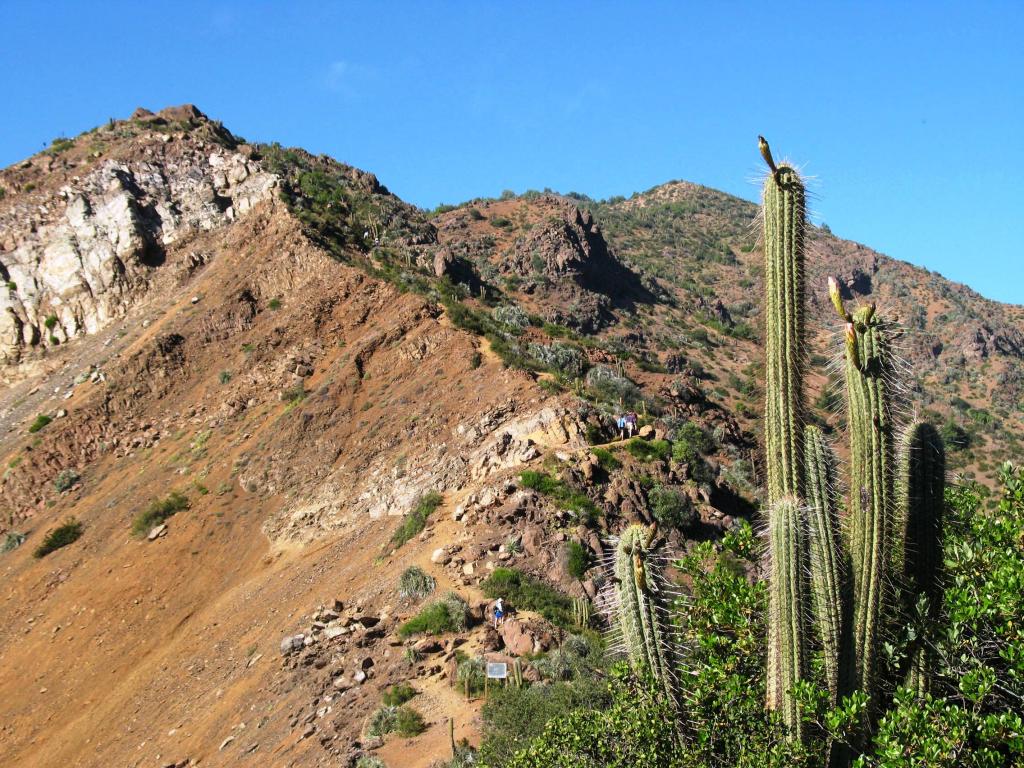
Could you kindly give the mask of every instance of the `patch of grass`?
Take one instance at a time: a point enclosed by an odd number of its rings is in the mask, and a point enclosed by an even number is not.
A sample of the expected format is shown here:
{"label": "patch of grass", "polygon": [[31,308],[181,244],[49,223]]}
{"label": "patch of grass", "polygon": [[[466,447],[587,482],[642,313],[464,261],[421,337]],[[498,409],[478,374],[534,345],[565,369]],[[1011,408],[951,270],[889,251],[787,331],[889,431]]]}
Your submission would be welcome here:
{"label": "patch of grass", "polygon": [[282,305],[281,299],[276,298],[272,298],[268,303],[269,309],[274,310],[278,310]]}
{"label": "patch of grass", "polygon": [[34,557],[39,559],[78,540],[83,532],[83,524],[72,517],[64,523],[48,532],[42,542],[33,553]]}
{"label": "patch of grass", "polygon": [[583,493],[571,487],[562,481],[543,472],[527,470],[520,473],[520,482],[523,487],[536,490],[540,493],[553,499],[561,509],[572,512],[588,523],[594,521],[602,512],[593,501]]}
{"label": "patch of grass", "polygon": [[399,683],[384,691],[382,698],[384,704],[390,706],[399,706],[411,700],[417,693],[415,689],[407,683]]}
{"label": "patch of grass", "polygon": [[29,427],[28,432],[33,434],[38,432],[52,422],[52,417],[40,413]]}
{"label": "patch of grass", "polygon": [[22,463],[23,459],[24,458],[20,455],[14,457],[9,461],[8,466],[9,469],[14,469]]}
{"label": "patch of grass", "polygon": [[406,599],[415,600],[421,599],[432,593],[436,586],[436,580],[422,569],[417,566],[410,566],[400,575],[398,590],[400,596]]}
{"label": "patch of grass", "polygon": [[50,340],[51,345],[57,346],[61,343],[60,342],[59,338],[54,335],[51,334],[49,337],[49,342]]}
{"label": "patch of grass", "polygon": [[570,598],[547,584],[529,575],[510,568],[496,568],[481,585],[484,595],[490,599],[504,598],[512,607],[535,611],[554,624],[565,627],[572,626],[572,604]]}
{"label": "patch of grass", "polygon": [[398,630],[399,636],[404,638],[418,634],[425,634],[436,635],[452,632],[464,631],[468,623],[468,607],[464,600],[454,592],[450,592],[445,597],[426,606],[415,616],[404,623]]}
{"label": "patch of grass", "polygon": [[[7,281],[6,283],[6,287],[11,291],[16,291],[17,289],[17,284],[13,281]],[[0,197],[1,200],[3,198],[1,197]]]}
{"label": "patch of grass", "polygon": [[601,468],[608,472],[621,468],[622,464],[612,452],[603,448],[596,448],[591,451],[597,458]]}
{"label": "patch of grass", "polygon": [[645,461],[659,461],[667,459],[671,454],[671,444],[666,440],[654,440],[648,441],[638,437],[630,440],[626,445],[626,450],[633,456],[638,459]]}
{"label": "patch of grass", "polygon": [[423,717],[417,710],[404,706],[398,708],[398,711],[395,724],[395,732],[400,736],[404,738],[410,738],[418,735],[425,731],[427,727]]}
{"label": "patch of grass", "polygon": [[441,494],[435,491],[430,491],[420,497],[412,510],[406,515],[401,524],[392,536],[390,544],[392,549],[396,549],[409,540],[424,530],[429,515],[435,511],[442,502],[443,498]]}
{"label": "patch of grass", "polygon": [[226,370],[222,370],[219,375],[219,380],[221,384],[226,384],[230,382],[232,378],[232,373]]}
{"label": "patch of grass", "polygon": [[52,330],[56,326],[58,319],[55,315],[48,315],[44,321],[44,325],[48,330]]}
{"label": "patch of grass", "polygon": [[566,559],[567,569],[570,575],[577,579],[581,580],[592,563],[590,552],[578,541],[574,540],[570,540],[566,545]]}
{"label": "patch of grass", "polygon": [[174,491],[164,498],[153,500],[146,509],[135,517],[132,524],[132,533],[137,536],[145,535],[154,527],[162,523],[177,512],[187,509],[189,505],[188,497],[180,492]]}

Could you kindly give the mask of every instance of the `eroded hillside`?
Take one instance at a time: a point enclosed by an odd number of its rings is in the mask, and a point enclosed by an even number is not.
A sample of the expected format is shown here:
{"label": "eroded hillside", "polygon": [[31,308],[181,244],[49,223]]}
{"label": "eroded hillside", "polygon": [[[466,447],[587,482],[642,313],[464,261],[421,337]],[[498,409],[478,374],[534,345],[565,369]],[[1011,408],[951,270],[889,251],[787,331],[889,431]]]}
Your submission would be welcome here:
{"label": "eroded hillside", "polygon": [[[555,662],[600,628],[602,618],[577,612],[599,603],[605,542],[629,521],[653,522],[679,551],[756,513],[760,469],[756,415],[760,398],[755,207],[690,183],[673,183],[628,200],[596,202],[547,194],[477,201],[427,214],[397,199],[371,174],[298,150],[246,143],[190,106],[109,123],[0,172],[0,262],[6,282],[0,427],[3,434],[0,535],[0,760],[9,765],[338,765],[373,752],[393,766],[426,766],[450,754],[448,719],[459,737],[478,744],[481,660],[519,661],[526,680],[561,680]],[[904,317],[913,401],[965,435],[960,467],[980,472],[1015,445],[1020,416],[1021,314],[823,231],[815,236],[812,284],[838,273],[850,291]],[[389,686],[409,681],[427,730],[413,738],[367,734],[369,720]],[[459,616],[432,636],[405,623],[450,591]],[[50,532],[74,518],[82,535],[43,557],[33,557]],[[629,408],[640,413],[640,438],[620,441],[613,416]],[[500,593],[518,610],[497,632],[490,626],[489,601]],[[836,428],[823,364],[815,382],[821,421]],[[831,319],[818,301],[819,365],[827,356]],[[413,565],[422,573],[423,594],[401,587]]]}

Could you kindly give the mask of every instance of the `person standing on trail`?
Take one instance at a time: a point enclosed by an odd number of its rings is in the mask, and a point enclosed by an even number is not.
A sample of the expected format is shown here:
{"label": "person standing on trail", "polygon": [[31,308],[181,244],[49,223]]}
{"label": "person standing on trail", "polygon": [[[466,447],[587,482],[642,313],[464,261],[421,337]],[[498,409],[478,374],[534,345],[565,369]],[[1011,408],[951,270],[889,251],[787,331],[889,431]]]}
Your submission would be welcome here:
{"label": "person standing on trail", "polygon": [[620,414],[617,418],[617,426],[619,433],[619,440],[625,439],[626,425],[626,420],[625,416]]}
{"label": "person standing on trail", "polygon": [[496,629],[503,623],[504,615],[503,600],[499,597],[494,604],[494,628]]}
{"label": "person standing on trail", "polygon": [[637,427],[638,417],[635,412],[629,411],[625,417],[627,435],[631,438],[635,432]]}

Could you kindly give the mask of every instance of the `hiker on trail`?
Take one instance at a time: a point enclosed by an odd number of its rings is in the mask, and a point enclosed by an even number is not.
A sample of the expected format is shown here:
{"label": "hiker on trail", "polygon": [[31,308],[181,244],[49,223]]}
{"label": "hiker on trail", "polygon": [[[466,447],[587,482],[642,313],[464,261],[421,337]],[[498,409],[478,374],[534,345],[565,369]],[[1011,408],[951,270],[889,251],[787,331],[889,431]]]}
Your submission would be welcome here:
{"label": "hiker on trail", "polygon": [[505,613],[504,612],[503,602],[502,598],[498,598],[494,604],[494,628],[497,629],[503,621]]}
{"label": "hiker on trail", "polygon": [[629,411],[625,417],[627,435],[631,438],[636,431],[637,427],[638,417],[635,412]]}
{"label": "hiker on trail", "polygon": [[626,424],[626,420],[625,416],[620,414],[617,418],[617,426],[619,433],[619,439],[621,440],[625,438]]}

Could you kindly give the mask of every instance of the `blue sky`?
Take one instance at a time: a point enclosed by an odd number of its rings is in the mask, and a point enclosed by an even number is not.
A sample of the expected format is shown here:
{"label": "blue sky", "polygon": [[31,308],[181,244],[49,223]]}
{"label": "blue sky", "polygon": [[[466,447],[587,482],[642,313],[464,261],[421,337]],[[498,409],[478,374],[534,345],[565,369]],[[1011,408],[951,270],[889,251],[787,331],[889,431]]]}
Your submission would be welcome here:
{"label": "blue sky", "polygon": [[597,2],[221,3],[215,2],[49,3],[0,1],[0,79],[6,116],[0,138],[0,166],[15,162],[60,135],[72,135],[134,109],[192,102],[245,138],[305,147],[372,171],[400,197],[422,206],[544,187],[602,197],[639,191],[681,177],[755,200],[761,167],[755,137],[760,133],[814,178],[816,218],[837,233],[966,283],[992,298],[1024,304],[1019,230],[1024,202],[1024,2]]}

